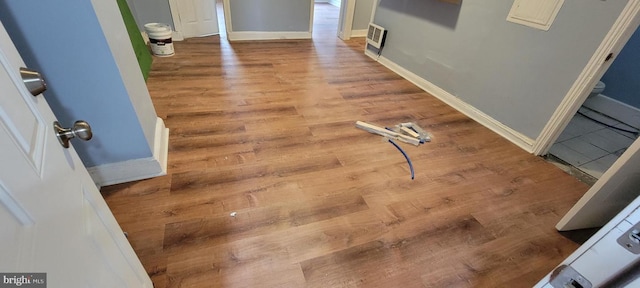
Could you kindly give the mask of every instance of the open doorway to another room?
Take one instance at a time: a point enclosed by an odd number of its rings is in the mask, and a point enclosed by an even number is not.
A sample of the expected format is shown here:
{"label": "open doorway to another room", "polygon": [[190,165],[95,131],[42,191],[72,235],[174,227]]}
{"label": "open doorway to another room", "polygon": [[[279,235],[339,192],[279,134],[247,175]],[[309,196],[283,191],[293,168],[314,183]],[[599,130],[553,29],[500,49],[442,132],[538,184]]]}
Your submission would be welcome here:
{"label": "open doorway to another room", "polygon": [[588,97],[549,151],[550,155],[567,165],[568,169],[585,182],[592,185],[602,176],[638,137],[640,129],[640,29],[637,29]]}
{"label": "open doorway to another room", "polygon": [[314,9],[312,37],[317,40],[322,39],[329,39],[337,37],[340,13],[341,6],[340,8],[341,1],[337,0],[316,0],[314,3]]}
{"label": "open doorway to another room", "polygon": [[353,37],[365,37],[367,33],[368,25],[371,20],[372,13],[375,0],[315,0],[314,5],[313,34],[313,39],[325,39],[338,37],[347,40]]}

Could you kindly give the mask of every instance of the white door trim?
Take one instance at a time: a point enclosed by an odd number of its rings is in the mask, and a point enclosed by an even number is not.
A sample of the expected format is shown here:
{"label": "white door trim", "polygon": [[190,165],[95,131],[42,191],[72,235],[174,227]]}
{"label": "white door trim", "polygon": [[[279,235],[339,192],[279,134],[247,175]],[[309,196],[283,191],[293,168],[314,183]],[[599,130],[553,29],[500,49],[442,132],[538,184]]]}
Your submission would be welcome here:
{"label": "white door trim", "polygon": [[602,76],[611,64],[613,59],[605,63],[606,56],[612,53],[615,57],[620,52],[640,23],[640,0],[630,0],[596,51],[568,92],[536,140],[533,146],[533,153],[536,155],[542,155],[546,154],[552,145],[557,139],[585,100],[591,89]]}
{"label": "white door trim", "polygon": [[310,14],[309,31],[309,37],[311,37],[312,36],[314,20],[314,14],[315,2],[314,0],[310,0],[311,4],[310,5]]}
{"label": "white door trim", "polygon": [[352,37],[352,32],[353,22],[355,11],[356,0],[342,0],[340,7],[340,12],[341,10],[338,26],[339,30],[338,31],[338,37],[343,40],[348,40]]}
{"label": "white door trim", "polygon": [[169,0],[170,11],[171,13],[174,29],[173,33],[172,34],[172,39],[178,41],[184,40],[184,36],[182,35],[183,27],[182,29],[182,24],[180,20],[178,8],[178,0]]}
{"label": "white door trim", "polygon": [[232,31],[232,25],[230,7],[230,1],[228,0],[224,0],[222,1],[223,5],[224,17],[226,30],[227,36],[228,37]]}

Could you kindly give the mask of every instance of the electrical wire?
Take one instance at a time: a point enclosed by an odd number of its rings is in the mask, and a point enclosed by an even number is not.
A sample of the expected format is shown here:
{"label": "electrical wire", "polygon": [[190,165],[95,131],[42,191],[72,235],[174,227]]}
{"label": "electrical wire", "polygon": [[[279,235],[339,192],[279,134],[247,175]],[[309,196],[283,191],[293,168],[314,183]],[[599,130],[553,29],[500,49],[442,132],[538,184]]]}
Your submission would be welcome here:
{"label": "electrical wire", "polygon": [[583,113],[579,111],[576,113],[582,116],[595,122],[605,126],[609,128],[624,132],[630,133],[636,135],[640,135],[640,131],[633,131],[624,129],[617,127],[611,125],[598,120],[586,115]]}
{"label": "electrical wire", "polygon": [[390,139],[387,140],[396,147],[403,155],[407,161],[410,169],[411,175],[411,179],[414,180],[415,175],[414,173],[414,169],[412,163],[410,159],[403,149],[393,141]]}

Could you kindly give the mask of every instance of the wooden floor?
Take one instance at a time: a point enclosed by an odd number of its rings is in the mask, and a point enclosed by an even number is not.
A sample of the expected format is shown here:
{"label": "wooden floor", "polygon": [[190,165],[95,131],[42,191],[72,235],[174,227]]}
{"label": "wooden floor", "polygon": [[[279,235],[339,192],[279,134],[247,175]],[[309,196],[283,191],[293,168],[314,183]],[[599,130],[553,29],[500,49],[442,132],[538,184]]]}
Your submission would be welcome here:
{"label": "wooden floor", "polygon": [[[343,42],[335,37],[336,14],[317,15],[313,40],[229,43],[218,37],[195,38],[175,43],[176,56],[155,59],[148,84],[157,112],[170,129],[168,176],[102,188],[102,192],[153,281],[156,287],[530,287],[579,246],[557,233],[553,226],[589,187],[540,158],[532,156],[363,55],[363,38]],[[411,180],[408,165],[402,155],[381,137],[354,128],[357,120],[388,126],[413,120],[433,134],[432,142],[417,147],[401,143],[415,166],[415,180]]]}

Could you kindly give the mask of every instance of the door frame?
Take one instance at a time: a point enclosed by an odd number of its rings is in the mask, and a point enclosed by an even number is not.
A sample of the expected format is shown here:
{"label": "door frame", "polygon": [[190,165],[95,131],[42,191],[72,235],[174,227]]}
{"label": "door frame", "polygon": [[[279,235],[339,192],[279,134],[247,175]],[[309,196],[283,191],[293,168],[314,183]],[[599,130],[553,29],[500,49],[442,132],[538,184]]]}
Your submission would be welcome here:
{"label": "door frame", "polygon": [[603,40],[558,107],[537,138],[532,148],[533,155],[543,155],[547,154],[552,145],[558,138],[569,122],[586,99],[596,82],[602,77],[613,61],[605,61],[609,54],[613,53],[613,60],[620,52],[631,36],[636,30],[640,24],[640,0],[630,0],[627,4],[616,21]]}
{"label": "door frame", "polygon": [[172,36],[173,40],[179,41],[184,40],[184,36],[182,34],[182,24],[180,20],[178,8],[178,0],[169,0],[170,13],[171,13],[174,30],[172,34],[174,34]]}
{"label": "door frame", "polygon": [[340,39],[345,40],[349,40],[352,35],[353,19],[354,21],[356,0],[341,0],[340,13],[338,25],[338,31],[337,35]]}

